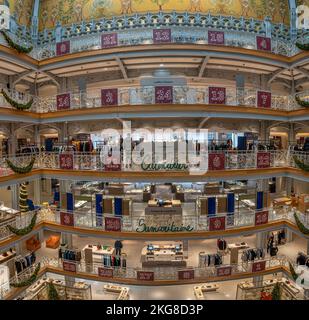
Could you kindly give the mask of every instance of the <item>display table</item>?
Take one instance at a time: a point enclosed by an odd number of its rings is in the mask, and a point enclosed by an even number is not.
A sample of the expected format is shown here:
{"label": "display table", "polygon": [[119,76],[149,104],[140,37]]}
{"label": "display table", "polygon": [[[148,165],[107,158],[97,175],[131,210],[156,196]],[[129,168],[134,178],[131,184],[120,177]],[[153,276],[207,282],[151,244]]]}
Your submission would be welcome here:
{"label": "display table", "polygon": [[246,243],[236,243],[234,244],[229,244],[227,247],[230,252],[230,263],[231,265],[238,264],[239,252],[240,249],[245,249],[249,248],[249,245]]}
{"label": "display table", "polygon": [[105,287],[103,287],[106,292],[119,294],[116,300],[128,300],[129,298],[129,288],[115,285],[109,284],[105,285],[103,286]]}
{"label": "display table", "polygon": [[202,284],[204,285],[196,286],[194,288],[194,293],[198,301],[199,300],[204,300],[204,292],[213,292],[218,290],[219,288],[220,287],[216,284]]}
{"label": "display table", "polygon": [[287,197],[283,197],[279,198],[273,199],[273,206],[275,207],[287,205],[291,205],[292,201],[291,202],[291,198]]}
{"label": "display table", "polygon": [[92,245],[92,247],[88,247],[90,246],[88,245],[83,248],[84,252],[85,252],[91,248],[93,259],[102,262],[105,255],[106,256],[113,256],[115,251],[115,248],[111,246],[102,246],[101,249],[98,249],[96,245]]}
{"label": "display table", "polygon": [[166,201],[166,204],[165,204],[161,206],[158,205],[156,200],[152,200],[148,201],[148,207],[145,208],[145,214],[148,215],[164,214],[168,215],[169,214],[182,215],[182,211],[181,202],[180,200],[176,200]]}
{"label": "display table", "polygon": [[172,244],[168,244],[166,245],[153,245],[153,250],[151,251],[148,250],[148,246],[143,247],[141,255],[142,268],[152,267],[171,266],[186,267],[186,262],[184,259],[184,254],[182,249],[176,252],[176,246]]}
{"label": "display table", "polygon": [[7,261],[16,256],[16,252],[14,251],[10,252],[12,251],[8,251],[0,255],[0,264],[1,264]]}

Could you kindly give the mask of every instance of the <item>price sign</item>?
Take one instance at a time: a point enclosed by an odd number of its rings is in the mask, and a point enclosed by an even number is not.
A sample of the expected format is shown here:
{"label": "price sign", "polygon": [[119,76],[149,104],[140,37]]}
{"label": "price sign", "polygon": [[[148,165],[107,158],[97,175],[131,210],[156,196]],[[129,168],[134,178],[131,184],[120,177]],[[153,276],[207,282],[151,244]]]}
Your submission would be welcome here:
{"label": "price sign", "polygon": [[103,34],[101,38],[101,47],[103,48],[107,48],[114,47],[118,45],[118,34],[116,33],[111,33],[107,34]]}
{"label": "price sign", "polygon": [[154,29],[153,32],[153,41],[155,44],[162,43],[170,43],[171,41],[171,29]]}
{"label": "price sign", "polygon": [[269,212],[267,211],[260,211],[255,213],[255,224],[256,226],[261,225],[267,224],[268,222]]}
{"label": "price sign", "polygon": [[64,94],[61,94],[56,96],[56,102],[57,110],[63,110],[70,109],[71,105],[70,106],[71,101],[69,92]]}
{"label": "price sign", "polygon": [[137,271],[137,280],[146,281],[154,281],[154,272],[146,271],[148,272],[144,271]]}
{"label": "price sign", "polygon": [[59,155],[60,169],[67,170],[73,170],[73,154],[66,154],[64,153]]}
{"label": "price sign", "polygon": [[271,108],[272,104],[272,96],[271,92],[263,91],[257,91],[257,107],[260,108]]}
{"label": "price sign", "polygon": [[224,32],[218,31],[208,31],[208,44],[215,45],[224,45],[225,43],[225,36]]}
{"label": "price sign", "polygon": [[77,268],[76,263],[73,262],[63,261],[63,270],[65,271],[72,272],[76,273],[77,272]]}
{"label": "price sign", "polygon": [[217,270],[217,276],[220,277],[227,276],[231,276],[232,274],[232,266],[227,266],[225,267],[218,267]]}
{"label": "price sign", "polygon": [[99,267],[98,270],[98,274],[100,277],[107,278],[112,278],[113,276],[113,269],[111,268],[107,268]]}
{"label": "price sign", "polygon": [[209,87],[209,104],[225,104],[226,102],[226,88],[220,87]]}
{"label": "price sign", "polygon": [[109,106],[118,105],[118,90],[117,88],[115,89],[102,89],[101,94],[101,105],[104,106]]}
{"label": "price sign", "polygon": [[61,225],[68,226],[74,226],[74,215],[71,213],[64,212],[60,212],[60,219]]}

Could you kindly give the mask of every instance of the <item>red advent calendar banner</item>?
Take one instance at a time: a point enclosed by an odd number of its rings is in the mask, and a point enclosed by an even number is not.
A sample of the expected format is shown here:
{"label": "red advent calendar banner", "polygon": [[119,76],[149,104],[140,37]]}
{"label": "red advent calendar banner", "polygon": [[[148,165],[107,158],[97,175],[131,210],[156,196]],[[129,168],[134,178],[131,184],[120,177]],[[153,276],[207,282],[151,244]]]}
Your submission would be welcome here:
{"label": "red advent calendar banner", "polygon": [[121,171],[121,164],[115,164],[111,163],[109,164],[105,164],[104,166],[104,170],[107,171]]}
{"label": "red advent calendar banner", "polygon": [[98,270],[98,274],[100,277],[107,278],[112,278],[113,276],[113,269],[111,268],[107,268],[99,267]]}
{"label": "red advent calendar banner", "polygon": [[217,276],[219,277],[228,276],[232,275],[232,268],[231,266],[227,266],[225,267],[218,267],[217,270]]}
{"label": "red advent calendar banner", "polygon": [[211,170],[224,170],[225,168],[225,154],[223,153],[210,153],[208,156],[208,169]]}
{"label": "red advent calendar banner", "polygon": [[224,45],[225,43],[225,36],[224,32],[218,31],[208,31],[208,44],[215,45]]}
{"label": "red advent calendar banner", "polygon": [[70,109],[71,105],[70,93],[65,93],[65,94],[61,94],[56,96],[56,102],[57,110],[63,110]]}
{"label": "red advent calendar banner", "polygon": [[178,279],[181,280],[193,280],[194,278],[194,271],[193,269],[189,269],[187,270],[179,270],[178,273]]}
{"label": "red advent calendar banner", "polygon": [[105,217],[105,231],[115,231],[113,232],[121,231],[121,219],[119,218],[109,217]]}
{"label": "red advent calendar banner", "polygon": [[101,92],[101,105],[104,106],[109,106],[118,105],[118,90],[117,88],[115,89],[102,89]]}
{"label": "red advent calendar banner", "polygon": [[258,51],[259,50],[267,51],[271,51],[271,38],[261,36],[257,36],[256,39],[256,43]]}
{"label": "red advent calendar banner", "polygon": [[137,271],[137,280],[146,281],[154,281],[154,272],[146,271],[148,272],[144,271]]}
{"label": "red advent calendar banner", "polygon": [[173,87],[171,86],[158,86],[156,87],[155,88],[155,103],[158,104],[173,103]]}
{"label": "red advent calendar banner", "polygon": [[118,45],[118,34],[116,33],[111,33],[107,34],[103,34],[101,38],[101,47],[103,48],[107,48],[114,47]]}
{"label": "red advent calendar banner", "polygon": [[272,96],[271,92],[263,91],[257,91],[257,107],[260,108],[271,108],[272,104]]}
{"label": "red advent calendar banner", "polygon": [[154,44],[163,43],[170,43],[172,39],[171,38],[171,29],[154,29],[153,32],[153,40]]}
{"label": "red advent calendar banner", "polygon": [[68,226],[74,226],[74,215],[71,213],[64,212],[60,212],[60,219],[61,225]]}
{"label": "red advent calendar banner", "polygon": [[252,265],[252,272],[257,272],[264,271],[266,268],[266,261],[257,261],[259,262],[254,262]]}
{"label": "red advent calendar banner", "polygon": [[257,155],[257,168],[269,168],[270,166],[271,154],[268,152],[258,152]]}
{"label": "red advent calendar banner", "polygon": [[70,52],[70,41],[65,41],[63,42],[57,43],[56,46],[56,55],[58,56],[66,54],[69,54]]}
{"label": "red advent calendar banner", "polygon": [[209,231],[216,231],[225,230],[226,222],[226,217],[212,217],[210,218],[209,219]]}
{"label": "red advent calendar banner", "polygon": [[220,87],[209,87],[209,104],[225,104],[226,102],[226,88]]}
{"label": "red advent calendar banner", "polygon": [[268,223],[268,219],[269,213],[268,211],[260,211],[255,213],[255,224],[256,226],[260,225],[263,225]]}
{"label": "red advent calendar banner", "polygon": [[77,271],[76,263],[65,261],[63,261],[63,270],[65,271],[72,272],[76,273]]}
{"label": "red advent calendar banner", "polygon": [[59,155],[60,169],[67,170],[73,170],[73,154],[66,154],[64,153]]}

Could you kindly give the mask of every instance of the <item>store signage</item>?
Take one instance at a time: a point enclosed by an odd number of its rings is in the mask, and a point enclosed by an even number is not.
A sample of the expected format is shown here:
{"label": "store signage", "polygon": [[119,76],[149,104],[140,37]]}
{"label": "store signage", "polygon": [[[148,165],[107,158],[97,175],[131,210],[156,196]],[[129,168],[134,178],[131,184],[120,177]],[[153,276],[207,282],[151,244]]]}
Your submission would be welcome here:
{"label": "store signage", "polygon": [[70,109],[71,105],[70,93],[65,93],[65,94],[61,94],[56,96],[56,104],[57,110],[65,110]]}
{"label": "store signage", "polygon": [[271,51],[271,38],[259,36],[256,37],[256,41],[257,49],[260,50],[267,51]]}
{"label": "store signage", "polygon": [[141,165],[142,170],[147,171],[181,171],[188,170],[188,165],[184,164],[177,163],[165,164],[157,164],[153,163],[149,164],[145,164],[144,161]]}
{"label": "store signage", "polygon": [[272,96],[271,92],[263,91],[257,91],[257,107],[260,108],[271,108],[272,104]]}
{"label": "store signage", "polygon": [[110,163],[112,164],[105,164],[104,166],[104,170],[107,171],[121,171],[121,164],[116,164]]}
{"label": "store signage", "polygon": [[226,102],[226,88],[220,87],[209,87],[209,104],[225,104]]}
{"label": "store signage", "polygon": [[118,105],[118,89],[116,88],[112,89],[102,89],[101,92],[101,105],[104,106],[111,106]]}
{"label": "store signage", "polygon": [[63,41],[65,42],[60,42],[56,44],[56,55],[58,56],[62,55],[71,53],[70,52],[70,41]]}
{"label": "store signage", "polygon": [[209,219],[209,231],[216,231],[225,230],[226,218],[227,217],[212,217],[210,218]]}
{"label": "store signage", "polygon": [[208,44],[215,45],[224,45],[225,43],[225,36],[224,32],[218,31],[208,31]]}
{"label": "store signage", "polygon": [[228,214],[226,218],[226,226],[234,226],[234,221],[235,219],[234,214]]}
{"label": "store signage", "polygon": [[67,261],[63,261],[63,270],[68,272],[72,272],[76,273],[77,272],[77,268],[76,263]]}
{"label": "store signage", "polygon": [[253,273],[256,272],[264,271],[266,268],[266,262],[265,260],[263,261],[254,262],[252,265],[252,271]]}
{"label": "store signage", "polygon": [[65,170],[73,170],[73,154],[66,153],[62,153],[59,155],[59,159],[60,169]]}
{"label": "store signage", "polygon": [[269,212],[267,211],[257,211],[255,214],[255,224],[256,226],[261,225],[263,225],[268,223]]}
{"label": "store signage", "polygon": [[154,44],[165,43],[170,43],[172,39],[171,34],[171,29],[153,29],[153,42]]}
{"label": "store signage", "polygon": [[158,104],[168,104],[166,103],[172,104],[173,102],[173,87],[171,86],[156,86],[155,89],[155,103]]}
{"label": "store signage", "polygon": [[230,276],[232,275],[232,266],[227,266],[225,267],[218,267],[217,270],[217,277]]}
{"label": "store signage", "polygon": [[271,154],[268,152],[258,152],[257,155],[257,168],[269,168],[270,166]]}
{"label": "store signage", "polygon": [[112,278],[113,276],[113,269],[111,268],[107,268],[99,267],[98,269],[98,273],[99,277],[108,278]]}
{"label": "store signage", "polygon": [[137,280],[146,281],[154,281],[154,272],[149,271],[145,272],[147,271],[137,271]]}
{"label": "store signage", "polygon": [[108,48],[118,46],[118,34],[116,33],[109,33],[107,34],[102,34],[101,41],[101,47],[104,48]]}
{"label": "store signage", "polygon": [[74,215],[72,213],[64,212],[60,212],[60,221],[61,225],[68,226],[74,226]]}
{"label": "store signage", "polygon": [[173,221],[172,223],[167,225],[163,225],[149,226],[146,224],[144,219],[140,219],[139,222],[137,229],[136,227],[136,232],[142,233],[153,232],[192,232],[194,229],[195,228],[189,225],[185,226],[182,224],[179,226],[175,225]]}
{"label": "store signage", "polygon": [[187,270],[179,270],[178,273],[178,279],[181,280],[194,280],[195,272],[194,274],[194,269],[189,269]]}
{"label": "store signage", "polygon": [[225,154],[223,153],[209,153],[208,158],[208,169],[211,170],[224,170],[225,168]]}
{"label": "store signage", "polygon": [[116,232],[121,231],[121,218],[111,217],[105,217],[105,231],[112,231]]}

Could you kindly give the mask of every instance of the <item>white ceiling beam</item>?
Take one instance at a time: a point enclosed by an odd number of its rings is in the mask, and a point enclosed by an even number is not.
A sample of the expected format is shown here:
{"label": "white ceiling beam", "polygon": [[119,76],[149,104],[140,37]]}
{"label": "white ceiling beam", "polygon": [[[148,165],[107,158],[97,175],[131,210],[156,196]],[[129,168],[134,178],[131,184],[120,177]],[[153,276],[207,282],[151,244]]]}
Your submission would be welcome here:
{"label": "white ceiling beam", "polygon": [[203,61],[200,68],[198,78],[202,78],[205,70],[210,58],[210,56],[206,56]]}
{"label": "white ceiling beam", "polygon": [[124,78],[125,79],[127,80],[128,78],[127,71],[122,61],[119,57],[115,57],[115,59],[121,71]]}
{"label": "white ceiling beam", "polygon": [[302,73],[302,74],[308,78],[309,78],[309,70],[306,69],[301,67],[297,67],[296,70],[297,70]]}
{"label": "white ceiling beam", "polygon": [[280,68],[282,69],[277,70],[274,72],[270,74],[270,78],[267,83],[268,86],[281,74],[288,69],[284,68]]}

